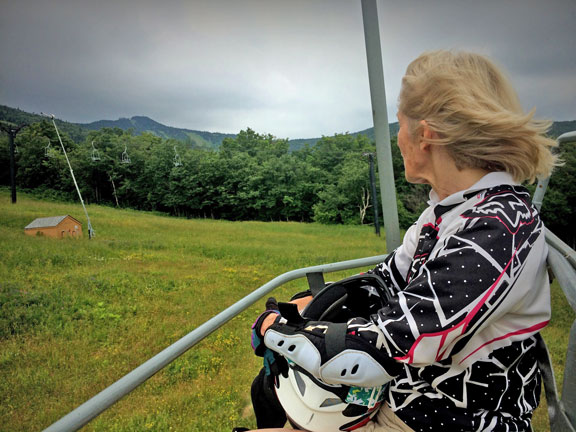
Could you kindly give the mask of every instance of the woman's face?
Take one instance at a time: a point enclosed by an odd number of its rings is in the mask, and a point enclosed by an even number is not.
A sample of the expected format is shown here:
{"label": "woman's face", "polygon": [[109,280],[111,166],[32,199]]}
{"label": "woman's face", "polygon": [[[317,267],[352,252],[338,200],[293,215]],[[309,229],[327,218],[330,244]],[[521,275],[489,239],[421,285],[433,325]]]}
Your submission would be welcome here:
{"label": "woman's face", "polygon": [[425,159],[427,155],[421,151],[420,144],[420,137],[417,133],[416,137],[411,132],[408,118],[400,112],[398,114],[399,126],[399,130],[397,139],[397,143],[401,152],[403,158],[406,180],[411,183],[429,183],[422,175],[423,173],[426,161]]}

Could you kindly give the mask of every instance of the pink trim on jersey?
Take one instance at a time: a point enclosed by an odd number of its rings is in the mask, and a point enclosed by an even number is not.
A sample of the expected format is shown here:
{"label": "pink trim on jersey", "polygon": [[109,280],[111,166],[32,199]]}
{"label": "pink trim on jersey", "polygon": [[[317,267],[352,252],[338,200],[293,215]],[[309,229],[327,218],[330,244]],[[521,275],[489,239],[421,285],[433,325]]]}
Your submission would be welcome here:
{"label": "pink trim on jersey", "polygon": [[534,333],[540,330],[548,325],[549,320],[547,320],[542,322],[525,329],[521,329],[496,338],[483,344],[463,359],[460,363],[461,363],[476,352],[485,346],[497,341],[508,338],[512,336],[517,335],[529,333]]}
{"label": "pink trim on jersey", "polygon": [[446,352],[447,348],[440,352],[444,346],[447,336],[459,329],[461,329],[460,334],[457,336],[464,334],[469,324],[484,305],[490,297],[498,285],[503,276],[513,261],[520,246],[520,244],[513,254],[511,258],[497,279],[487,291],[482,298],[469,314],[457,325],[449,329],[434,333],[429,333],[421,334],[416,340],[405,357],[395,357],[395,360],[400,361],[407,361],[409,365],[414,362],[414,353],[418,345],[424,338],[431,337],[442,336],[441,342],[436,355],[436,362],[442,359]]}

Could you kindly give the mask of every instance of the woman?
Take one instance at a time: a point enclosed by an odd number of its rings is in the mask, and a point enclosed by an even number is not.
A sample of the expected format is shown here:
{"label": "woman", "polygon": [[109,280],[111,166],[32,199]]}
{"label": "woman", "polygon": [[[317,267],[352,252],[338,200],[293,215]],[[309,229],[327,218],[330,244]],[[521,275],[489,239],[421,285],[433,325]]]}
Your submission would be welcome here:
{"label": "woman", "polygon": [[544,136],[548,126],[523,112],[515,93],[501,71],[484,56],[463,52],[436,51],[422,54],[408,66],[400,91],[398,145],[402,153],[407,181],[431,185],[429,206],[405,235],[402,245],[372,271],[384,280],[393,297],[371,320],[350,319],[342,337],[346,344],[337,355],[326,349],[326,338],[332,324],[320,322],[292,323],[271,311],[259,320],[256,329],[266,346],[328,383],[365,386],[390,383],[386,404],[369,424],[357,430],[362,432],[399,430],[436,431],[442,428],[453,431],[485,430],[490,431],[529,430],[532,413],[539,403],[540,377],[535,355],[535,334],[547,325],[550,315],[549,286],[545,263],[547,254],[544,227],[526,189],[520,183],[549,175],[557,160],[550,150],[556,143]]}

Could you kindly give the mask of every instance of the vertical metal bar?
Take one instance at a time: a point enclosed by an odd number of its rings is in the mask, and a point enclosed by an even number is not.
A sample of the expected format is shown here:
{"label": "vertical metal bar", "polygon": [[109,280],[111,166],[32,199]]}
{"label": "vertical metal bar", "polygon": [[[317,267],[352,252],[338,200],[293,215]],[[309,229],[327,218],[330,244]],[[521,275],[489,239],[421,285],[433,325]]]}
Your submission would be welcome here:
{"label": "vertical metal bar", "polygon": [[[576,359],[576,320],[571,327],[564,366],[564,374],[561,399],[558,403],[558,393],[554,382],[550,383],[550,379],[544,375],[544,381],[545,387],[553,387],[550,389],[546,388],[546,400],[553,399],[549,404],[549,417],[552,431],[576,431],[576,374],[574,366]],[[563,250],[562,243],[558,242],[552,243],[547,232],[547,241],[549,249],[547,262],[565,295],[572,310],[576,311],[576,270],[569,261],[565,252],[569,252],[574,258],[575,252],[571,249]]]}
{"label": "vertical metal bar", "polygon": [[378,199],[376,186],[375,181],[374,159],[374,155],[371,153],[369,154],[370,170],[370,178],[372,198],[372,202],[374,215],[374,219],[375,233],[376,235],[380,236],[379,211],[378,213]]}
{"label": "vertical metal bar", "polygon": [[561,401],[571,425],[576,430],[576,371],[574,365],[576,365],[576,320],[572,325],[570,330],[568,346],[564,366],[564,374]]}
{"label": "vertical metal bar", "polygon": [[15,142],[15,138],[16,134],[14,130],[10,130],[9,134],[10,156],[10,171],[11,193],[11,201],[14,205],[17,201],[16,189],[15,176],[15,154],[14,156],[15,148],[14,150]]}
{"label": "vertical metal bar", "polygon": [[375,138],[380,185],[383,198],[381,199],[386,236],[386,250],[388,253],[401,244],[399,228],[398,215],[391,149],[389,126],[387,112],[383,69],[376,0],[361,0],[366,48]]}
{"label": "vertical metal bar", "polygon": [[540,211],[545,194],[549,183],[550,177],[547,177],[547,178],[539,180],[532,201],[534,206]]}

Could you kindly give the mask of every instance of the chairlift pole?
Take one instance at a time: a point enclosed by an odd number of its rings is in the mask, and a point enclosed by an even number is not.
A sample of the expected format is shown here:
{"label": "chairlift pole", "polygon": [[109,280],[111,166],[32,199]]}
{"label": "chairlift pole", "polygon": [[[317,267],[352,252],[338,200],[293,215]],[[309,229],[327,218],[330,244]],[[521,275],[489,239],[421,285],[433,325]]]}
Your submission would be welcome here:
{"label": "chairlift pole", "polygon": [[382,204],[383,216],[386,233],[386,251],[389,253],[401,244],[395,186],[387,111],[383,68],[376,0],[361,0],[369,78],[377,158],[380,186],[383,196],[381,200]]}
{"label": "chairlift pole", "polygon": [[92,227],[88,213],[85,205],[78,185],[74,175],[73,170],[66,151],[59,133],[59,131],[55,122],[54,115],[49,116],[44,114],[42,114],[51,118],[51,119],[64,154],[74,183],[81,203],[85,213],[87,219],[89,239],[91,239],[94,235],[94,231]]}
{"label": "chairlift pole", "polygon": [[23,127],[28,126],[28,124],[24,124],[17,126],[12,127],[0,124],[0,128],[8,134],[9,138],[10,167],[11,198],[12,205],[17,202],[15,174],[15,137]]}
{"label": "chairlift pole", "polygon": [[380,236],[380,229],[378,207],[378,199],[375,181],[374,158],[374,153],[370,152],[366,152],[368,153],[363,153],[363,156],[369,156],[370,183],[371,185],[372,203],[374,218],[375,234]]}

